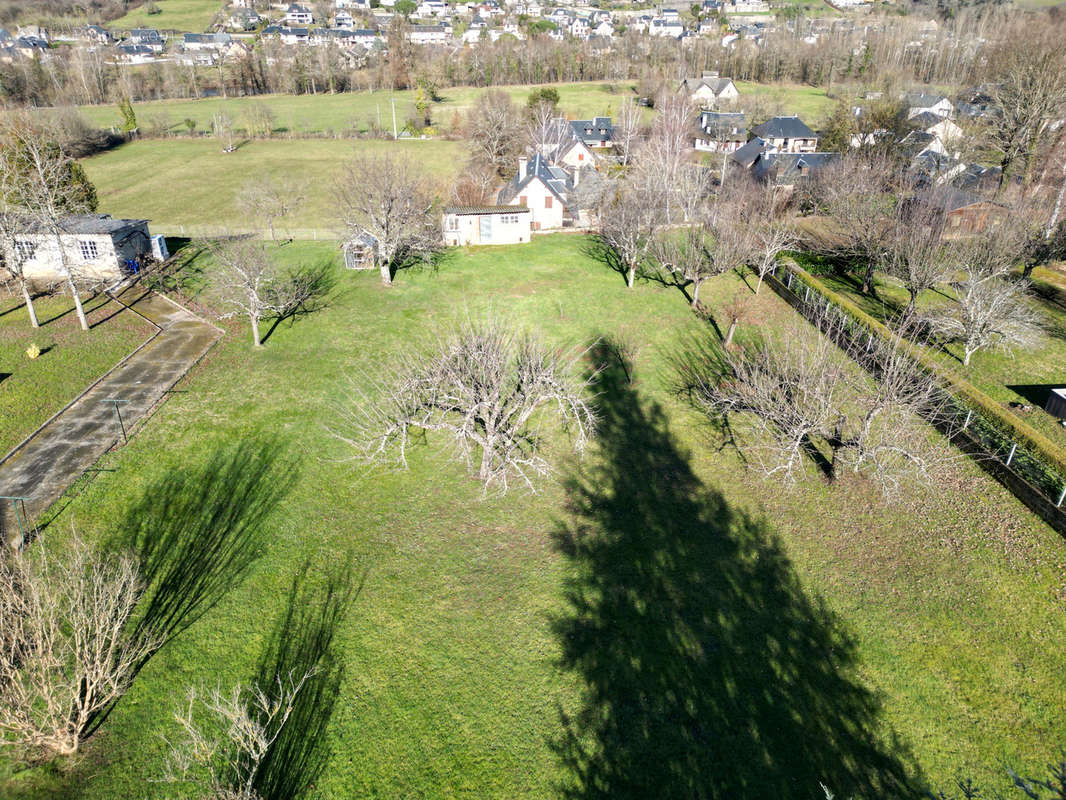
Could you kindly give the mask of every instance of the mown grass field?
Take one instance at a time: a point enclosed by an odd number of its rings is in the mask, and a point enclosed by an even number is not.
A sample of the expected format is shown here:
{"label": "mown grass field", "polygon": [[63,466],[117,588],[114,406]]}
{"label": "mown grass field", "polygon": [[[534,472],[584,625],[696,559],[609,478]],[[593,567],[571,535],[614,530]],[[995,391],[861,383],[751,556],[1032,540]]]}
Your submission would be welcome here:
{"label": "mown grass field", "polygon": [[[30,326],[22,300],[5,296],[0,299],[0,457],[150,336],[156,330],[144,320],[103,296],[86,302],[85,307],[91,330],[85,333],[80,329],[71,299],[63,296],[39,298],[35,304],[41,327],[35,330]],[[25,352],[32,342],[43,351],[38,358],[31,360]]]}
{"label": "mown grass field", "polygon": [[358,153],[374,155],[387,152],[409,154],[424,169],[427,179],[440,184],[445,197],[455,176],[465,163],[467,151],[465,143],[436,140],[388,141],[372,140],[253,140],[231,153],[224,153],[216,138],[141,140],[82,162],[99,195],[100,209],[117,217],[150,218],[153,231],[177,235],[181,232],[203,234],[227,225],[241,230],[250,224],[236,207],[236,198],[243,185],[253,177],[271,176],[292,179],[307,186],[307,203],[286,222],[290,228],[335,230],[338,224],[329,187],[341,176],[345,161]]}
{"label": "mown grass field", "polygon": [[[238,322],[129,445],[110,455],[43,534],[59,543],[72,523],[95,541],[125,541],[129,531],[168,523],[195,553],[216,513],[261,515],[247,572],[225,577],[219,601],[152,659],[76,765],[0,774],[0,797],[192,797],[156,783],[186,685],[225,686],[254,677],[290,603],[314,610],[292,586],[307,564],[307,582],[320,587],[339,566],[363,586],[334,639],[345,669],[323,736],[329,761],[314,781],[316,797],[550,797],[577,781],[559,752],[601,776],[610,796],[693,795],[811,798],[822,780],[844,796],[886,797],[883,787],[909,770],[945,790],[963,773],[1005,788],[1002,764],[1037,773],[1066,739],[1061,689],[1066,678],[1064,542],[968,461],[941,483],[889,503],[856,479],[829,486],[815,477],[795,491],[773,486],[747,471],[734,451],[670,393],[670,358],[705,331],[676,290],[644,284],[629,292],[620,277],[586,255],[581,237],[556,235],[518,246],[457,251],[436,270],[400,273],[390,290],[369,273],[342,272],[327,308],[278,327],[256,353]],[[562,460],[565,483],[544,482],[539,493],[485,498],[438,436],[412,451],[409,471],[362,467],[329,432],[348,396],[346,376],[365,381],[399,350],[426,342],[443,325],[492,310],[558,344],[583,346],[604,335],[626,339],[636,350],[633,383],[609,369],[597,383],[601,440],[584,459]],[[796,317],[766,288],[754,302],[753,326],[788,329]],[[329,243],[299,243],[279,251],[293,265],[334,256]],[[727,275],[703,289],[712,310],[744,285]],[[209,548],[191,561],[210,573],[220,562]],[[582,708],[598,722],[591,731],[574,727]],[[240,441],[244,460],[229,459]]]}
{"label": "mown grass field", "polygon": [[[942,348],[929,348],[929,352],[951,369],[963,376],[988,395],[1061,446],[1066,446],[1066,430],[1057,419],[1043,410],[1051,388],[1066,384],[1066,367],[1063,362],[1063,350],[1066,337],[1066,296],[1051,288],[1049,276],[1044,281],[1051,293],[1033,292],[1031,303],[1041,316],[1043,331],[1035,346],[1004,351],[984,349],[973,354],[969,367],[962,364],[963,352],[960,345],[951,342]],[[853,280],[832,275],[820,275],[831,288],[847,295],[875,318],[886,320],[904,308],[908,298],[906,290],[896,281],[879,276],[876,281],[877,297],[863,296]],[[950,301],[950,294],[930,291],[919,298],[919,310],[928,310]],[[1025,411],[1009,404],[1030,405],[1033,410]],[[1040,289],[1041,282],[1039,274],[1033,288]]]}
{"label": "mown grass field", "polygon": [[120,30],[133,28],[146,27],[183,32],[205,32],[224,5],[220,0],[155,0],[155,5],[160,11],[156,14],[148,14],[146,4],[140,6],[114,21],[111,26]]}
{"label": "mown grass field", "polygon": [[[390,131],[392,123],[392,103],[395,99],[398,126],[402,128],[408,118],[414,115],[415,92],[411,90],[308,95],[279,95],[191,100],[169,100],[135,103],[134,108],[143,131],[165,128],[177,133],[185,133],[184,119],[195,120],[198,130],[209,130],[214,113],[224,110],[232,116],[238,129],[245,127],[250,107],[259,105],[270,109],[274,116],[275,134],[342,133],[354,130],[366,131],[371,120]],[[818,126],[830,112],[833,104],[823,88],[794,85],[769,85],[740,82],[741,99],[738,105],[743,110],[745,97],[757,98],[783,114],[799,114],[809,125]],[[627,82],[589,82],[551,85],[559,92],[561,112],[571,118],[584,118],[600,115],[613,116],[625,98],[635,96],[635,86]],[[460,123],[479,95],[486,90],[469,87],[453,87],[441,90],[441,101],[431,105],[433,124],[441,132],[452,131],[458,113]],[[84,106],[79,108],[90,122],[103,127],[116,126],[122,121],[115,106]],[[526,104],[532,85],[498,87],[520,105]]]}

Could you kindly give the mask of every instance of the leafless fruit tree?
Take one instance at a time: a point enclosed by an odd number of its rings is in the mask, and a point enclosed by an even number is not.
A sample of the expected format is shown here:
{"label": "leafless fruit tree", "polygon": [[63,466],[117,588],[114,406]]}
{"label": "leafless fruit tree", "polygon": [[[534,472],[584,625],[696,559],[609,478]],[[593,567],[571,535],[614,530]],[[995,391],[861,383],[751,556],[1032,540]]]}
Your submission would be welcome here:
{"label": "leafless fruit tree", "polygon": [[452,191],[452,202],[460,206],[484,206],[493,204],[499,180],[495,171],[488,166],[479,164],[472,160],[467,166],[466,170],[458,177]]}
{"label": "leafless fruit tree", "polygon": [[495,485],[504,494],[513,480],[535,490],[533,478],[553,471],[543,454],[542,426],[557,427],[571,434],[575,449],[581,450],[593,433],[596,416],[584,397],[586,382],[576,377],[579,352],[560,353],[527,334],[518,333],[494,319],[483,322],[468,322],[423,352],[400,352],[385,380],[363,391],[353,382],[354,393],[338,412],[343,428],[333,430],[335,435],[355,448],[360,456],[373,460],[395,459],[406,466],[406,451],[417,431],[440,431],[452,438],[458,457],[473,468],[487,490]]}
{"label": "leafless fruit tree", "polygon": [[700,307],[699,295],[702,285],[712,278],[743,267],[751,258],[752,248],[751,231],[739,214],[740,207],[727,200],[721,200],[704,213],[699,222],[679,230],[666,230],[656,237],[652,247],[654,259],[664,277],[673,279],[682,288],[692,287],[690,302],[693,308]]}
{"label": "leafless fruit tree", "polygon": [[[0,125],[0,160],[4,183],[3,203],[7,209],[23,217],[21,221],[52,237],[60,264],[60,271],[72,296],[80,326],[84,331],[89,328],[76,283],[77,267],[63,243],[65,217],[69,215],[89,212],[95,209],[95,191],[85,178],[80,165],[65,153],[56,139],[27,114],[13,112],[6,115]],[[28,296],[28,288],[23,280],[24,297]]]}
{"label": "leafless fruit tree", "polygon": [[751,247],[749,267],[758,277],[754,292],[757,295],[766,276],[772,272],[778,263],[778,255],[797,246],[798,239],[791,212],[788,208],[778,208],[773,187],[750,184],[743,188],[739,182],[731,188],[742,196],[737,199],[742,205],[740,224],[746,225],[749,231]]}
{"label": "leafless fruit tree", "polygon": [[968,255],[961,266],[964,277],[953,284],[954,302],[936,308],[924,315],[923,319],[935,336],[959,343],[963,351],[963,364],[969,366],[973,353],[988,349],[1010,352],[1016,348],[1030,346],[1040,340],[1041,318],[1026,297],[1027,282],[1006,277],[1001,262],[988,252],[995,244],[983,239],[967,245]]}
{"label": "leafless fruit tree", "polygon": [[441,229],[434,198],[417,165],[408,158],[389,154],[382,157],[356,157],[348,162],[335,189],[335,199],[341,223],[352,237],[367,232],[377,241],[376,258],[383,284],[391,286],[393,271],[413,262],[428,260],[441,245]]}
{"label": "leafless fruit tree", "polygon": [[260,322],[265,318],[290,314],[310,299],[317,291],[316,279],[312,274],[288,273],[279,268],[269,254],[265,243],[251,236],[222,235],[205,241],[203,245],[213,258],[214,266],[210,281],[212,289],[223,309],[222,318],[246,316],[250,322],[253,344],[256,348],[261,346]]}
{"label": "leafless fruit tree", "polygon": [[217,111],[212,118],[212,131],[221,144],[223,153],[230,153],[236,151],[236,136],[233,119],[229,114],[224,111]]}
{"label": "leafless fruit tree", "polygon": [[949,280],[955,272],[955,248],[943,238],[946,228],[946,218],[942,205],[936,202],[936,190],[920,193],[899,204],[890,221],[877,265],[883,272],[898,279],[908,291],[909,299],[903,316],[910,317],[921,294]]}
{"label": "leafless fruit tree", "polygon": [[512,167],[519,152],[522,141],[523,126],[522,111],[512,102],[507,92],[491,88],[480,95],[467,116],[467,134],[477,155],[501,174]]}
{"label": "leafless fruit tree", "polygon": [[259,800],[260,796],[255,787],[261,767],[294,711],[297,697],[313,673],[277,675],[273,686],[236,686],[230,691],[189,689],[185,705],[174,715],[183,732],[183,741],[172,743],[163,778],[164,782],[193,785],[209,791],[212,800]]}
{"label": "leafless fruit tree", "polygon": [[625,274],[627,286],[632,289],[637,275],[645,266],[650,254],[656,231],[662,224],[664,214],[661,195],[656,188],[636,175],[616,182],[611,188],[603,193],[599,214],[600,230],[599,235],[601,243],[609,250],[609,255],[615,263],[611,265]]}
{"label": "leafless fruit tree", "polygon": [[[886,495],[894,495],[908,478],[927,483],[955,456],[932,436],[927,421],[940,422],[948,398],[902,349],[902,336],[889,343],[870,340],[855,342],[845,336],[838,320],[824,319],[821,328],[826,335],[814,335],[808,328],[726,350],[713,348],[685,360],[681,386],[698,407],[715,418],[742,418],[746,432],[741,445],[765,476],[789,483],[797,481],[806,456],[828,446],[831,455],[824,466],[831,479],[844,468],[873,480]],[[872,377],[851,361],[857,361],[871,370]]]}
{"label": "leafless fruit tree", "polygon": [[302,184],[294,180],[260,177],[251,179],[242,186],[237,198],[238,208],[249,217],[265,222],[269,230],[272,242],[277,244],[276,227],[277,222],[295,213],[302,205],[305,199],[306,189]]}
{"label": "leafless fruit tree", "polygon": [[0,744],[23,758],[48,758],[76,753],[96,715],[126,693],[136,668],[161,642],[149,631],[134,636],[128,623],[142,591],[136,562],[131,556],[100,554],[75,535],[63,555],[51,552],[40,540],[31,551],[4,554],[0,561]]}
{"label": "leafless fruit tree", "polygon": [[839,163],[821,173],[813,188],[814,199],[821,212],[828,218],[828,230],[809,243],[814,249],[841,261],[864,266],[862,292],[869,293],[874,289],[874,276],[889,234],[897,199],[902,194],[899,167],[889,156],[876,153],[847,154]]}

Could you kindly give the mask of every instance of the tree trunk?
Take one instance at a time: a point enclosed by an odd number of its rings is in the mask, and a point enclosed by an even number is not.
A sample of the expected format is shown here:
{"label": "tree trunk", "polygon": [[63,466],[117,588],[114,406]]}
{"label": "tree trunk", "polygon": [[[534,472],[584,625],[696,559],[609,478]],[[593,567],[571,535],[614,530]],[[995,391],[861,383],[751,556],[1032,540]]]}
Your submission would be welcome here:
{"label": "tree trunk", "polygon": [[68,272],[67,281],[72,294],[79,323],[83,331],[88,331],[89,328],[78,290]]}
{"label": "tree trunk", "polygon": [[969,366],[972,354],[973,351],[964,348],[964,352],[963,365],[965,366]]}
{"label": "tree trunk", "polygon": [[861,293],[865,295],[869,295],[873,293],[873,286],[876,268],[872,260],[871,260],[865,271],[861,291]]}
{"label": "tree trunk", "polygon": [[255,347],[260,347],[262,346],[260,338],[259,321],[259,316],[256,314],[249,314],[252,332],[253,343]]}
{"label": "tree trunk", "polygon": [[391,270],[388,261],[382,260],[380,264],[380,272],[383,284],[387,286],[392,286],[392,281]]}
{"label": "tree trunk", "polygon": [[33,303],[32,297],[29,291],[28,286],[24,279],[21,283],[21,289],[30,319],[31,325],[34,329],[40,327]]}
{"label": "tree trunk", "polygon": [[274,221],[272,217],[271,217],[268,222],[270,232],[272,241],[275,246],[277,245],[277,241],[275,232]]}
{"label": "tree trunk", "polygon": [[1066,167],[1064,167],[1063,181],[1057,194],[1051,217],[1045,230],[1045,240],[1049,240],[1053,234],[1062,208],[1064,196],[1066,193]]}
{"label": "tree trunk", "polygon": [[764,275],[760,272],[758,276],[757,284],[754,291],[754,295],[758,295],[764,278]]}
{"label": "tree trunk", "polygon": [[626,278],[627,287],[632,289],[634,285],[635,275],[635,267],[630,267],[627,273]]}
{"label": "tree trunk", "polygon": [[732,343],[735,332],[739,321],[737,317],[733,317],[727,330],[727,333],[724,340],[724,347],[728,348]]}
{"label": "tree trunk", "polygon": [[693,293],[691,303],[691,307],[696,310],[699,306],[699,292],[701,284],[700,282],[693,282]]}

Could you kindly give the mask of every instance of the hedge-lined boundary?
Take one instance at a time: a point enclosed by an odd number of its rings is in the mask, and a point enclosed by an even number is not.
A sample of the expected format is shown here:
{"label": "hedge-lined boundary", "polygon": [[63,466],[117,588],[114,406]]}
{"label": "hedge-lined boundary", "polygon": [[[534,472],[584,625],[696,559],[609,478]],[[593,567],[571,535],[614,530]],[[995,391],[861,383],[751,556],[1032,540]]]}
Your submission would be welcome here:
{"label": "hedge-lined boundary", "polygon": [[[942,386],[962,420],[961,428],[970,439],[1003,466],[1040,493],[1051,509],[1061,509],[1066,491],[1066,451],[1034,428],[1007,411],[977,387],[930,357],[922,348],[904,340],[899,346]],[[802,306],[818,309],[811,299],[820,298],[825,304],[824,311],[834,306],[865,333],[883,342],[893,342],[896,338],[888,327],[861,309],[854,301],[832,290],[797,264],[790,261],[774,269],[771,284],[778,293],[787,292]]]}

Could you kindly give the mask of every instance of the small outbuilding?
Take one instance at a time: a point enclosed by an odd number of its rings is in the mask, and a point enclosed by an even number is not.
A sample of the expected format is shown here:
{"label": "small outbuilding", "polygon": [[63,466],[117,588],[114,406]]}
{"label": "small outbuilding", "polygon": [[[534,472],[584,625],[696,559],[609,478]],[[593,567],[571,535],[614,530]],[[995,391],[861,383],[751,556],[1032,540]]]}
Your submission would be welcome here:
{"label": "small outbuilding", "polygon": [[1045,408],[1048,413],[1058,418],[1066,420],[1066,387],[1051,389]]}
{"label": "small outbuilding", "polygon": [[0,273],[5,264],[17,264],[26,278],[36,284],[58,283],[66,278],[66,270],[78,283],[108,283],[137,271],[147,261],[153,258],[153,248],[147,220],[114,219],[106,214],[71,215],[63,219],[58,244],[55,235],[30,219],[13,216],[6,221],[7,235],[0,239]]}
{"label": "small outbuilding", "polygon": [[520,205],[445,207],[442,224],[444,243],[450,246],[485,245],[500,245],[530,242],[532,227],[532,212],[528,207]]}
{"label": "small outbuilding", "polygon": [[346,240],[341,247],[345,268],[355,270],[372,269],[376,267],[378,248],[378,240],[368,232],[362,231]]}

